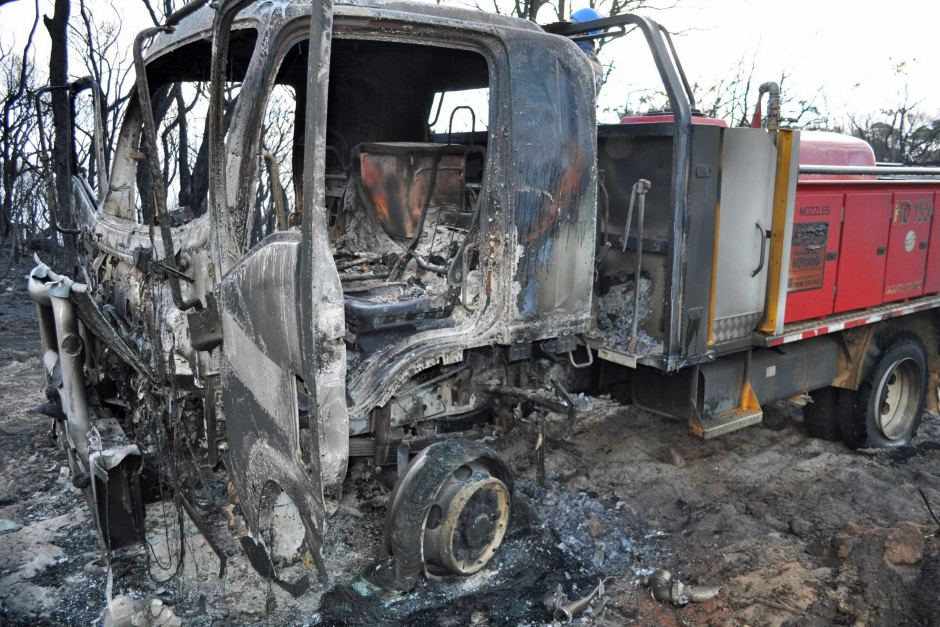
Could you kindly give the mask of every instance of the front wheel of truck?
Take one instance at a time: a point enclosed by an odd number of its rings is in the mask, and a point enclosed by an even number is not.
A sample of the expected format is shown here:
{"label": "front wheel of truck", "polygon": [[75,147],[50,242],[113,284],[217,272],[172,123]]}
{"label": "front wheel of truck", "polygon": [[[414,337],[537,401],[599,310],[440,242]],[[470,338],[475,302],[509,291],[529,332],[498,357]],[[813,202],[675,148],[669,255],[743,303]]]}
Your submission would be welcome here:
{"label": "front wheel of truck", "polygon": [[374,568],[370,578],[383,587],[405,592],[413,588],[421,574],[436,579],[454,576],[466,576],[481,570],[498,550],[508,528],[511,502],[512,478],[507,466],[493,451],[477,443],[455,439],[436,443],[423,450],[408,464],[392,492],[386,519],[385,537],[391,560]]}

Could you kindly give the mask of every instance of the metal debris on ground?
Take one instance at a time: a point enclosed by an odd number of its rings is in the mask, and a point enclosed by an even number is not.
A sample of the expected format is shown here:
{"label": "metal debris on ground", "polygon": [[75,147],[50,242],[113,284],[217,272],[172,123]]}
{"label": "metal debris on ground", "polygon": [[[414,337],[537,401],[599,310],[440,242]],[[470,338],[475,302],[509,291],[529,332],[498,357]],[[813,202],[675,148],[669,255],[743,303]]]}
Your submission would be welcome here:
{"label": "metal debris on ground", "polygon": [[569,600],[563,589],[562,584],[558,584],[554,592],[544,598],[544,604],[552,613],[553,621],[565,624],[571,623],[575,617],[586,609],[595,598],[603,597],[605,590],[604,586],[609,577],[600,580],[594,589],[586,595],[573,601]]}
{"label": "metal debris on ground", "polygon": [[663,569],[658,569],[648,576],[640,576],[641,584],[648,586],[654,599],[661,602],[668,602],[678,607],[684,606],[691,602],[697,603],[707,601],[718,595],[720,588],[712,586],[694,586],[688,585],[673,577],[670,571]]}
{"label": "metal debris on ground", "polygon": [[107,613],[104,619],[104,627],[179,627],[183,624],[181,618],[176,615],[171,607],[164,604],[162,600],[155,598],[150,600],[136,599],[128,595],[121,595],[114,598],[109,604]]}

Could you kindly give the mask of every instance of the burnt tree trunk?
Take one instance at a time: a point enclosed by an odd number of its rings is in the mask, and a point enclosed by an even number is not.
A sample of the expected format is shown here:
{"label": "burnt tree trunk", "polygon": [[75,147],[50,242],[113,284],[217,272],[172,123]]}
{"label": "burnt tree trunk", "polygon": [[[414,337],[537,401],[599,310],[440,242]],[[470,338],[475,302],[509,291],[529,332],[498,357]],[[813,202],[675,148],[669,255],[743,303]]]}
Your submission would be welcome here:
{"label": "burnt tree trunk", "polygon": [[192,177],[189,162],[189,144],[187,112],[182,93],[182,89],[177,85],[175,96],[179,128],[178,167],[180,182],[180,188],[178,205],[181,209],[184,206],[192,207]]}
{"label": "burnt tree trunk", "polygon": [[[68,50],[67,31],[70,9],[70,0],[55,0],[53,17],[44,16],[44,24],[49,33],[51,42],[49,78],[50,82],[54,135],[52,154],[52,163],[55,180],[55,192],[59,226],[67,228],[76,228],[72,207],[71,183],[72,164],[71,111],[69,93],[66,87],[68,80]],[[77,247],[74,235],[63,235],[67,272],[72,272],[77,261],[76,256]]]}

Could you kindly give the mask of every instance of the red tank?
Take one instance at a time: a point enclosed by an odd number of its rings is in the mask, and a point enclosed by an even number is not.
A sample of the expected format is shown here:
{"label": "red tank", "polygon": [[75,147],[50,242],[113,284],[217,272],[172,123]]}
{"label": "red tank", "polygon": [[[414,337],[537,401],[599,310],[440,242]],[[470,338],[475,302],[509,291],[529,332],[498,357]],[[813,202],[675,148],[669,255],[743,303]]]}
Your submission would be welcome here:
{"label": "red tank", "polygon": [[[823,131],[801,131],[800,137],[799,164],[804,165],[865,166],[874,167],[876,163],[874,152],[870,145],[862,139],[838,133]],[[872,179],[876,177],[869,175],[801,175],[799,180]]]}

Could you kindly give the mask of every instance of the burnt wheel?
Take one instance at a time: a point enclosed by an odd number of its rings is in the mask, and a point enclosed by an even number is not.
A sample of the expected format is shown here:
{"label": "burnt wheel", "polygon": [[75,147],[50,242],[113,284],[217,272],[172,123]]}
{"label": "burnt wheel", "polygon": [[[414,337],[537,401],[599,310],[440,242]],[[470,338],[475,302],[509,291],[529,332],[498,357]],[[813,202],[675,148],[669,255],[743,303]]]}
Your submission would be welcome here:
{"label": "burnt wheel", "polygon": [[831,441],[841,441],[841,436],[839,424],[839,413],[845,411],[845,404],[842,398],[842,391],[833,387],[827,387],[810,393],[812,401],[803,407],[803,415],[804,425],[810,437]]}
{"label": "burnt wheel", "polygon": [[508,468],[491,450],[479,444],[455,439],[434,444],[423,450],[409,463],[393,490],[386,518],[386,542],[392,557],[391,562],[378,565],[371,572],[370,579],[386,588],[405,591],[413,587],[422,573],[431,578],[469,575],[482,569],[498,550],[508,527],[511,502],[512,482]]}
{"label": "burnt wheel", "polygon": [[845,441],[851,448],[887,448],[907,445],[915,434],[924,411],[927,380],[926,351],[922,342],[917,336],[909,333],[900,333],[886,341],[877,360],[857,392],[853,394],[851,410],[842,415],[840,421],[840,430]]}
{"label": "burnt wheel", "polygon": [[492,475],[485,464],[478,460],[462,466],[448,476],[438,492],[425,521],[423,545],[426,572],[434,576],[459,575],[469,575],[481,570],[500,546],[508,525],[510,504],[509,490],[503,481]]}

